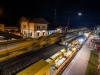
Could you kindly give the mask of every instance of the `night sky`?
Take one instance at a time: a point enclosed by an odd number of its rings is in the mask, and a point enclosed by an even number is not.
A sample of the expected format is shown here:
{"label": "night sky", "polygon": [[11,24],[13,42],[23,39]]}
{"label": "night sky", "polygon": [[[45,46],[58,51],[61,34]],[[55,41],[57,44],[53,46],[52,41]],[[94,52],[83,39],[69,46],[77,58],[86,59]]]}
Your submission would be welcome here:
{"label": "night sky", "polygon": [[[7,27],[8,26],[16,26],[17,23],[22,16],[28,17],[31,18],[43,18],[49,22],[51,26],[52,25],[53,27],[54,21],[54,10],[56,10],[56,25],[64,25],[62,26],[68,25],[68,17],[69,19],[70,17],[69,22],[70,27],[79,27],[84,26],[93,27],[97,25],[100,25],[100,4],[99,0],[15,0],[17,1],[13,0],[0,0],[0,23],[5,23]],[[78,14],[80,11],[82,14],[80,17]]]}

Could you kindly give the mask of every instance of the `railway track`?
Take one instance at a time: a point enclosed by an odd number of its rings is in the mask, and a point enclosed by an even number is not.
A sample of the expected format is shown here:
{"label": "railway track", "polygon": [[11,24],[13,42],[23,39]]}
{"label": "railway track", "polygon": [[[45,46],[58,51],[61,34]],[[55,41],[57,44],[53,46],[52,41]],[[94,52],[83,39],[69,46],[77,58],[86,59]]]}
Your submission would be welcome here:
{"label": "railway track", "polygon": [[39,50],[34,52],[34,51],[29,52],[19,56],[15,58],[13,58],[4,62],[1,62],[0,65],[1,71],[1,75],[10,75],[15,74],[24,69],[32,64],[33,64],[39,60],[42,59],[46,59],[54,54],[59,51],[63,48],[65,47],[63,46],[59,46],[55,44],[56,45],[52,45],[46,48],[42,49]]}
{"label": "railway track", "polygon": [[48,47],[40,49],[36,51],[33,50],[29,52],[23,54],[16,57],[14,57],[10,59],[6,60],[2,62],[0,62],[0,67],[1,75],[13,75],[19,72],[29,66],[33,64],[41,59],[45,59],[44,60],[48,58],[54,54],[59,51],[66,46],[54,44],[52,45],[51,45]]}

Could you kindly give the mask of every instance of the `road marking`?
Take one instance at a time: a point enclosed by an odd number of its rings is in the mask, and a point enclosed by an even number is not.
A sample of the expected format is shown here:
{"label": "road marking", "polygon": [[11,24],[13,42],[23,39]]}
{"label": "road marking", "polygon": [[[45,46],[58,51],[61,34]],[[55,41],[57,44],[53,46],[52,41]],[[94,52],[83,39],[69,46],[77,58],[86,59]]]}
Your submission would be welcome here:
{"label": "road marking", "polygon": [[70,71],[76,60],[81,53],[82,52],[77,52],[79,53],[76,58],[75,60],[74,58],[74,61],[71,66],[68,70],[66,74],[67,75],[69,71]]}

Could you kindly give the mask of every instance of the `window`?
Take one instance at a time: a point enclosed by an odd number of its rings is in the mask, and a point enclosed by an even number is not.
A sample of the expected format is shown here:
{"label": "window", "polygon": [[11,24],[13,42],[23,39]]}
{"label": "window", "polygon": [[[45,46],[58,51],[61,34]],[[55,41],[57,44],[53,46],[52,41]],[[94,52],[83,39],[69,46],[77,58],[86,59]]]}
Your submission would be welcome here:
{"label": "window", "polygon": [[40,28],[40,26],[37,26],[37,30],[41,29]]}
{"label": "window", "polygon": [[23,28],[26,29],[26,25],[23,25]]}
{"label": "window", "polygon": [[45,26],[42,26],[42,29],[45,29]]}
{"label": "window", "polygon": [[37,28],[38,30],[38,25]]}
{"label": "window", "polygon": [[39,28],[40,30],[40,25]]}

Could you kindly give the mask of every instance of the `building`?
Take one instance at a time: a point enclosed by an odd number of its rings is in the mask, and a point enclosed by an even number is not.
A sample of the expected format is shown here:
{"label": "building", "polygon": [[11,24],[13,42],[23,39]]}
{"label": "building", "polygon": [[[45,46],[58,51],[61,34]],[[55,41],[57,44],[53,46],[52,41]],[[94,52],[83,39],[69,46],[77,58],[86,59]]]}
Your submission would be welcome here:
{"label": "building", "polygon": [[18,31],[18,28],[16,27],[4,27],[5,31]]}
{"label": "building", "polygon": [[62,26],[60,26],[56,28],[58,34],[59,33],[63,33],[64,31]]}
{"label": "building", "polygon": [[4,24],[0,24],[0,31],[5,31]]}
{"label": "building", "polygon": [[9,31],[7,32],[12,31],[18,31],[18,28],[16,27],[11,27],[13,26],[7,27],[4,25],[6,24],[0,24],[0,31]]}
{"label": "building", "polygon": [[48,36],[54,33],[62,33],[63,31],[63,27],[62,26],[52,25],[50,26],[48,26],[48,33],[47,34]]}
{"label": "building", "polygon": [[41,18],[37,18],[31,19],[26,17],[22,17],[20,20],[20,27],[22,35],[27,37],[38,38],[42,36],[47,36],[47,32],[48,24],[49,24],[45,19]]}
{"label": "building", "polygon": [[50,75],[50,67],[49,63],[48,63],[44,60],[43,59],[39,61],[25,69],[17,74],[15,75]]}

